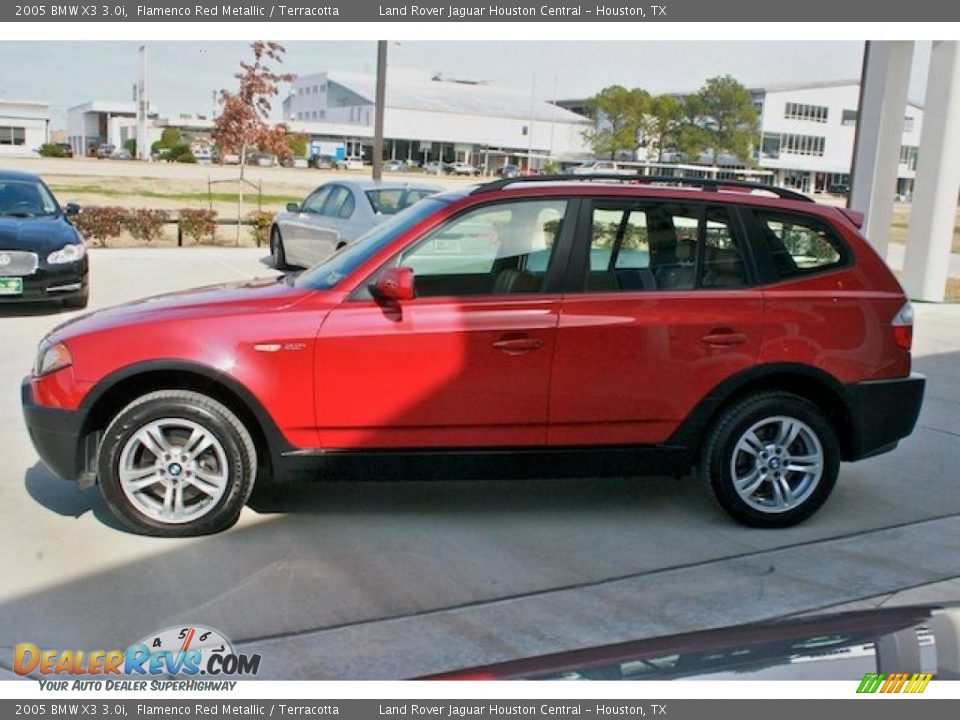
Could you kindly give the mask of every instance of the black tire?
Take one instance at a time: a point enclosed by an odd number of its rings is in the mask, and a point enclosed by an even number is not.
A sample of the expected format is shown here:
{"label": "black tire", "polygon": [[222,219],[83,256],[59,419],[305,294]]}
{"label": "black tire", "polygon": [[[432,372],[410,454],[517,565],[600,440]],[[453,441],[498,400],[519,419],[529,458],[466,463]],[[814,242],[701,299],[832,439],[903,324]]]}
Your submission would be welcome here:
{"label": "black tire", "polygon": [[286,259],[283,244],[282,236],[278,227],[274,226],[271,228],[270,241],[270,251],[274,267],[279,270],[285,270],[289,268]]}
{"label": "black tire", "polygon": [[88,306],[89,298],[89,289],[85,288],[81,293],[76,295],[65,298],[62,301],[63,307],[67,309],[83,309]]}
{"label": "black tire", "polygon": [[[118,413],[105,432],[100,446],[98,462],[98,481],[101,494],[110,511],[128,528],[139,534],[168,537],[184,537],[210,534],[224,530],[235,524],[252,491],[257,471],[257,455],[251,435],[236,415],[223,404],[203,394],[186,390],[163,390],[146,394],[131,403]],[[139,510],[120,486],[120,464],[122,451],[135,434],[150,423],[161,419],[187,420],[201,427],[218,441],[226,459],[226,484],[221,497],[197,518],[184,523],[161,522]]]}
{"label": "black tire", "polygon": [[[775,528],[794,525],[808,518],[822,506],[832,492],[839,471],[840,449],[835,431],[821,410],[811,402],[787,392],[764,392],[739,400],[723,411],[708,429],[699,464],[699,473],[704,482],[709,485],[717,502],[728,514],[741,523],[752,527]],[[764,432],[766,427],[774,428],[775,418],[788,418],[800,421],[807,428],[795,442],[819,445],[821,459],[819,480],[810,483],[812,489],[801,493],[801,500],[788,509],[767,508],[766,503],[775,503],[779,488],[773,488],[773,470],[766,464],[776,462],[777,477],[788,478],[787,466],[782,466],[768,449],[756,453],[755,465],[757,473],[765,478],[751,497],[753,504],[744,499],[735,486],[733,475],[734,453],[738,452],[736,463],[751,459],[749,453],[736,450],[737,444],[751,429],[764,422],[771,422],[770,426],[761,425],[757,432]],[[791,472],[788,477],[798,481],[805,475]],[[748,461],[745,472],[752,472]],[[775,446],[775,441],[771,438],[769,447]]]}

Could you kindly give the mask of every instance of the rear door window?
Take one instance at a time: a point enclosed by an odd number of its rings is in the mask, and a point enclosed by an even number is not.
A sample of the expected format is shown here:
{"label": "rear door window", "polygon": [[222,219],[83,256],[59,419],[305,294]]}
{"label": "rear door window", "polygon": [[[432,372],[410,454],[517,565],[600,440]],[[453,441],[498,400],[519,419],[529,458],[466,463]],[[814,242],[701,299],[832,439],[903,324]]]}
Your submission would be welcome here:
{"label": "rear door window", "polygon": [[848,255],[845,246],[836,234],[823,220],[798,214],[759,210],[756,214],[760,229],[761,245],[769,255],[778,278],[785,279],[833,269],[846,264]]}
{"label": "rear door window", "polygon": [[630,202],[601,200],[593,203],[590,230],[590,241],[583,290],[590,292],[658,290],[688,290],[696,288],[733,288],[747,286],[748,276],[739,240],[726,208],[679,202]]}

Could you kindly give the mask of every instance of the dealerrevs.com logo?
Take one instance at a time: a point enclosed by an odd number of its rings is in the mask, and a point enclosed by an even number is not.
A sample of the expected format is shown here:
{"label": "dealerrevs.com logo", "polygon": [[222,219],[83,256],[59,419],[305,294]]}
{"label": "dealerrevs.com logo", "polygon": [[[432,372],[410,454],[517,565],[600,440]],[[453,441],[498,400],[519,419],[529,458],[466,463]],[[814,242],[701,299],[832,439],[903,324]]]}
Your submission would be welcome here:
{"label": "dealerrevs.com logo", "polygon": [[167,628],[123,649],[42,649],[32,643],[17,644],[14,653],[14,669],[17,674],[40,676],[42,689],[58,690],[71,689],[143,690],[147,689],[200,690],[232,689],[236,682],[219,679],[226,677],[255,677],[260,669],[261,655],[237,653],[228,639],[220,631],[200,626]]}

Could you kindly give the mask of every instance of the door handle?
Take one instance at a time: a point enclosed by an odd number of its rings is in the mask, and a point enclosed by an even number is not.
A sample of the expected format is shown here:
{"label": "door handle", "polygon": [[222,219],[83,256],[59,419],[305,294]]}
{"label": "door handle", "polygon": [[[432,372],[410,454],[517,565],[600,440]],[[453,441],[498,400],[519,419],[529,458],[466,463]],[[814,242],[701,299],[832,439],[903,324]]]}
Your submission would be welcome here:
{"label": "door handle", "polygon": [[702,341],[707,344],[713,346],[725,347],[743,344],[747,341],[747,334],[738,332],[728,328],[716,328],[703,336]]}
{"label": "door handle", "polygon": [[509,355],[517,355],[539,349],[543,346],[544,341],[538,338],[524,337],[519,338],[505,338],[494,342],[493,347]]}

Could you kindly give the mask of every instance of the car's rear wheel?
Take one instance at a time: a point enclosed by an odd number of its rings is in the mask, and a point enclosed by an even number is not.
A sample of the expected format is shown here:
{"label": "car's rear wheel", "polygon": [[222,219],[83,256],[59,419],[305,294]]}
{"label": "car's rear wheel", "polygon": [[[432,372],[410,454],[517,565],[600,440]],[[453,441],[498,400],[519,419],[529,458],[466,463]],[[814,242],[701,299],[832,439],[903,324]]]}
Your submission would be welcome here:
{"label": "car's rear wheel", "polygon": [[172,537],[202,535],[220,531],[234,525],[252,490],[257,468],[256,448],[249,432],[237,416],[225,405],[203,394],[184,390],[166,390],[145,394],[120,411],[104,434],[99,453],[98,478],[102,496],[112,513],[132,530],[142,534]]}
{"label": "car's rear wheel", "polygon": [[831,493],[837,479],[840,451],[835,431],[819,408],[803,398],[785,392],[769,392],[748,397],[727,408],[711,426],[701,454],[700,471],[721,507],[741,523],[757,527],[786,527],[803,521],[819,509]]}
{"label": "car's rear wheel", "polygon": [[280,271],[288,268],[281,234],[279,228],[275,226],[271,228],[270,241],[270,250],[273,266]]}

